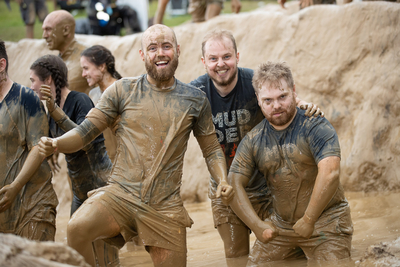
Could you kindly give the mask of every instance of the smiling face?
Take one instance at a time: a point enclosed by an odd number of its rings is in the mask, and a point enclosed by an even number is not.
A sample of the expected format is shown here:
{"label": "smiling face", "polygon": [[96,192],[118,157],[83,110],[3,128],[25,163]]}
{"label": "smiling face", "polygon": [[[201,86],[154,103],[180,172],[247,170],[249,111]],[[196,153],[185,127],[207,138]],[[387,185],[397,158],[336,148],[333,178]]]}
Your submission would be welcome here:
{"label": "smiling face", "polygon": [[271,124],[274,128],[278,130],[282,130],[286,128],[290,124],[294,117],[297,111],[296,108],[296,104],[294,92],[295,88],[289,88],[285,80],[281,78],[280,83],[281,83],[279,87],[272,85],[268,83],[264,83],[258,91],[257,89],[257,95],[258,103],[265,117]]}
{"label": "smiling face", "polygon": [[162,25],[155,25],[147,30],[144,34],[142,40],[142,48],[140,51],[141,58],[145,63],[146,70],[151,79],[157,82],[167,82],[172,80],[178,65],[179,47],[176,43],[175,37],[171,29]]}
{"label": "smiling face", "polygon": [[64,38],[63,31],[64,26],[63,25],[54,14],[50,13],[46,18],[43,23],[42,27],[43,33],[42,38],[46,40],[47,45],[50,50],[60,50],[65,42]]}
{"label": "smiling face", "polygon": [[36,75],[35,71],[31,69],[30,72],[31,89],[38,95],[41,100],[43,100],[42,97],[42,93],[41,95],[40,89],[41,85],[45,84],[45,82],[40,80],[38,76]]}
{"label": "smiling face", "polygon": [[84,77],[87,81],[88,85],[91,87],[97,84],[102,80],[104,75],[102,71],[102,68],[97,66],[97,65],[88,60],[88,58],[84,56],[82,56],[80,60],[80,62],[82,69],[82,77]]}
{"label": "smiling face", "polygon": [[223,86],[236,85],[237,79],[237,75],[238,71],[237,67],[239,60],[239,53],[236,53],[233,44],[231,40],[226,37],[216,38],[208,40],[204,48],[204,56],[202,59],[202,61],[208,74],[213,81],[216,86]]}

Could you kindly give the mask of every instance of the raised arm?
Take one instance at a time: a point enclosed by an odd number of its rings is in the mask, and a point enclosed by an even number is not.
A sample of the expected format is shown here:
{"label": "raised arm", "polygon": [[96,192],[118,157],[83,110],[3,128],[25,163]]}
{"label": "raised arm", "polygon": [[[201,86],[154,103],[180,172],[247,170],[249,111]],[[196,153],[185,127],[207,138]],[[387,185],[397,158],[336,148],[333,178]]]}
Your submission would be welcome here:
{"label": "raised arm", "polygon": [[64,131],[67,132],[71,130],[76,127],[77,127],[77,124],[70,119],[65,113],[54,101],[51,91],[50,86],[44,85],[42,85],[40,89],[42,96],[43,100],[45,100],[46,106],[48,110],[49,114],[54,120],[59,127]]}
{"label": "raised arm", "polygon": [[227,170],[225,157],[222,150],[215,133],[210,135],[202,136],[197,136],[196,138],[199,144],[206,162],[209,171],[212,177],[219,183],[216,195],[219,199],[220,196],[224,202],[227,203],[232,199],[233,195],[232,187],[228,184],[227,179]]}
{"label": "raised arm", "polygon": [[293,228],[296,233],[308,239],[312,234],[314,230],[314,225],[317,220],[338,189],[339,184],[340,162],[340,158],[336,156],[332,156],[322,159],[318,164],[318,173],[313,190],[310,201],[303,217],[297,221]]}

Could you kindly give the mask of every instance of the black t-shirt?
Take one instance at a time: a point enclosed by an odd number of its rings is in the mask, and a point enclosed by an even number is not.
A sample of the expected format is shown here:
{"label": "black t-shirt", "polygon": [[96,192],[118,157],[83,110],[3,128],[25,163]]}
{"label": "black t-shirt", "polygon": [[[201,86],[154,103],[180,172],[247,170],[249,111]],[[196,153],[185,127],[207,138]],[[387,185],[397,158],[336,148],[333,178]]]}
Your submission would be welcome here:
{"label": "black t-shirt", "polygon": [[[69,176],[72,182],[72,188],[74,195],[83,202],[87,197],[87,192],[94,189],[105,185],[112,167],[112,164],[107,154],[105,147],[103,134],[100,134],[96,139],[91,142],[91,146],[87,151],[81,150],[69,154],[65,154]],[[78,125],[84,121],[87,114],[94,106],[94,105],[90,98],[84,93],[75,91],[71,91],[68,95],[64,104],[63,110],[70,119]],[[55,123],[54,119],[49,116],[50,136],[54,138],[61,136],[66,132]]]}
{"label": "black t-shirt", "polygon": [[249,131],[265,118],[264,117],[258,105],[254,89],[252,85],[253,70],[245,68],[238,68],[238,82],[232,91],[225,97],[220,96],[208,74],[203,75],[194,80],[190,84],[197,87],[206,93],[211,105],[213,120],[219,141],[225,154],[228,169],[229,169],[235,155],[238,146],[240,142]]}

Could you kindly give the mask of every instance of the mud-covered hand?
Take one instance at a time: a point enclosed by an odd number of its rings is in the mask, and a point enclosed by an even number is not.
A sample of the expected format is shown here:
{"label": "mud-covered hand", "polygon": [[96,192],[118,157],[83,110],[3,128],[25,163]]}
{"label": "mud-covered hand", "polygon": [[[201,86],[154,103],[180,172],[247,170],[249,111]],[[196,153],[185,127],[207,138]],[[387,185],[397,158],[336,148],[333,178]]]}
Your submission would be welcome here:
{"label": "mud-covered hand", "polygon": [[60,171],[61,167],[58,161],[59,152],[57,151],[55,151],[52,155],[47,158],[48,163],[50,166],[50,167],[54,174]]}
{"label": "mud-covered hand", "polygon": [[305,238],[310,238],[314,230],[314,224],[316,224],[309,219],[306,218],[309,216],[305,215],[297,221],[293,227],[293,230],[299,235]]}
{"label": "mud-covered hand", "polygon": [[54,153],[57,149],[58,144],[57,143],[57,139],[53,139],[48,137],[41,137],[38,145],[39,147],[39,154],[44,158],[46,158]]}
{"label": "mud-covered hand", "polygon": [[300,101],[300,103],[299,104],[301,109],[306,110],[305,115],[310,117],[312,116],[317,117],[319,116],[324,117],[324,113],[318,106],[318,105],[312,103],[308,103],[304,101]]}
{"label": "mud-covered hand", "polygon": [[51,90],[50,86],[42,84],[40,88],[40,91],[42,95],[42,99],[45,100],[47,109],[50,113],[54,111],[56,107],[55,104],[53,96]]}
{"label": "mud-covered hand", "polygon": [[233,187],[230,185],[225,181],[221,181],[217,188],[216,197],[221,199],[225,205],[229,205],[230,201],[233,199],[234,193]]}
{"label": "mud-covered hand", "polygon": [[9,209],[11,205],[14,201],[16,197],[22,188],[18,182],[14,181],[12,184],[4,186],[4,187],[0,189],[0,212],[4,212],[5,210]]}
{"label": "mud-covered hand", "polygon": [[281,7],[285,9],[284,5],[286,2],[286,0],[278,0],[278,4],[279,3]]}
{"label": "mud-covered hand", "polygon": [[239,13],[241,9],[241,4],[240,0],[231,0],[231,5],[232,13]]}
{"label": "mud-covered hand", "polygon": [[262,221],[260,231],[254,231],[255,234],[258,240],[264,243],[266,243],[272,240],[280,234],[274,224],[270,221]]}

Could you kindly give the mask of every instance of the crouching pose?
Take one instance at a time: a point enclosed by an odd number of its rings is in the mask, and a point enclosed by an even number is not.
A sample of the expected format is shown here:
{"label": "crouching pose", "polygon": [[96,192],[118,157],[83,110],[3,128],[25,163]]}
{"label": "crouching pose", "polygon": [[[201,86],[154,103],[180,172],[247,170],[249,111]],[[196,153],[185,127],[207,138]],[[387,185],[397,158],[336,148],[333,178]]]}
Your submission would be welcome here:
{"label": "crouching pose", "polygon": [[[340,149],[337,135],[331,124],[324,118],[320,117],[311,119],[304,115],[305,111],[296,107],[294,94],[295,88],[290,69],[285,63],[274,63],[268,62],[257,69],[253,78],[253,85],[256,91],[258,102],[264,115],[265,119],[246,135],[240,144],[230,169],[229,180],[236,193],[230,205],[235,212],[255,234],[257,239],[249,256],[249,265],[272,261],[304,257],[317,260],[336,260],[350,257],[351,240],[353,231],[349,205],[344,195],[344,191],[339,180],[340,158]],[[273,211],[269,218],[262,222],[252,207],[244,189],[256,168],[264,175],[271,192],[273,201]]]}
{"label": "crouching pose", "polygon": [[90,196],[75,213],[69,222],[67,234],[68,244],[84,256],[87,262],[94,267],[94,260],[91,242],[98,239],[104,239],[108,242],[122,246],[125,242],[133,240],[144,246],[151,256],[155,266],[186,266],[186,227],[190,227],[193,223],[185,209],[180,194],[180,190],[184,155],[192,129],[201,148],[211,175],[217,178],[219,185],[217,195],[223,195],[228,202],[232,192],[232,187],[228,185],[225,159],[215,133],[209,101],[201,90],[178,81],[174,76],[180,51],[174,32],[164,25],[154,25],[146,30],[142,36],[142,49],[139,51],[148,73],[137,78],[121,79],[113,84],[104,92],[95,108],[91,110],[82,124],[60,137],[53,139],[42,137],[40,144],[41,155],[49,155],[57,148],[60,152],[68,153],[78,150],[91,141],[107,127],[112,126],[116,118],[121,115],[116,132],[118,146],[113,168],[109,181],[109,185],[93,191]]}

